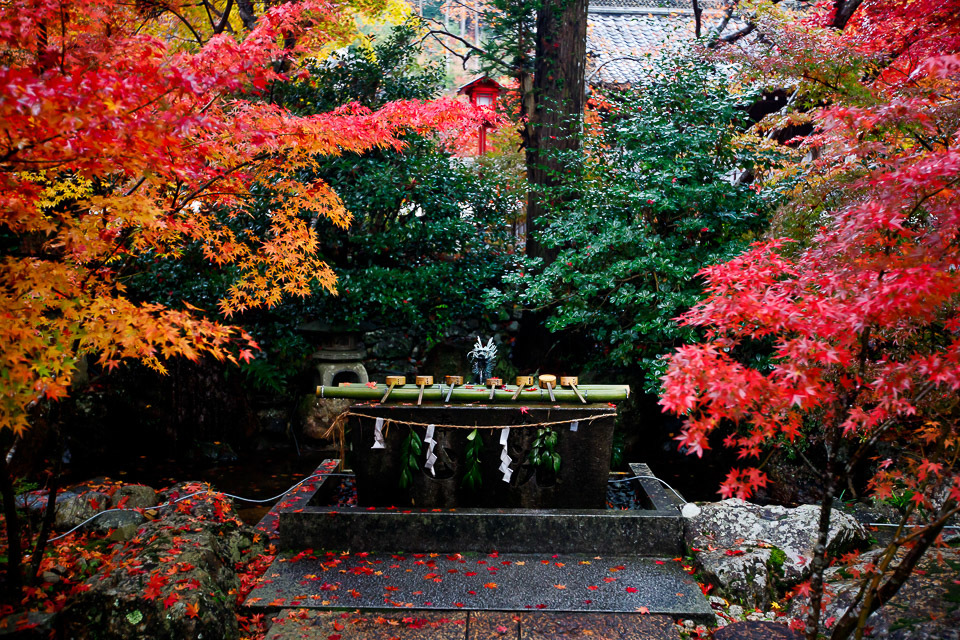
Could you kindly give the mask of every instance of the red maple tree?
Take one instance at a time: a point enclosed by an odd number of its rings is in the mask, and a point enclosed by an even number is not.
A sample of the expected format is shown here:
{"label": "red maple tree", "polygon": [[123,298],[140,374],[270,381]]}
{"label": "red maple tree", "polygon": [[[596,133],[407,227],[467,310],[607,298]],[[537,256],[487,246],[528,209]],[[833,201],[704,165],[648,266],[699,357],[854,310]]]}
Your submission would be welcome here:
{"label": "red maple tree", "polygon": [[[704,270],[707,298],[680,320],[705,329],[706,341],[680,348],[670,358],[660,403],[666,410],[686,417],[679,442],[690,453],[702,454],[713,431],[730,427],[723,444],[738,449],[741,458],[758,460],[765,449],[804,440],[823,444],[825,465],[815,470],[822,476],[824,496],[812,570],[807,638],[817,637],[822,598],[827,534],[833,501],[856,465],[884,450],[890,459],[878,464],[872,486],[879,499],[896,493],[913,497],[895,542],[909,549],[893,568],[894,547],[871,573],[851,608],[833,627],[833,638],[846,637],[895,594],[960,503],[960,394],[960,111],[960,2],[864,0],[841,32],[831,28],[835,3],[823,3],[823,11],[797,18],[771,10],[757,24],[767,41],[732,55],[750,76],[790,83],[803,113],[787,117],[814,124],[814,133],[803,141],[814,159],[800,170],[803,178],[786,215],[800,243],[783,238],[762,242],[734,260]],[[761,465],[732,470],[721,487],[721,495],[746,498],[768,481]],[[769,357],[761,366],[745,355],[769,347]]]}

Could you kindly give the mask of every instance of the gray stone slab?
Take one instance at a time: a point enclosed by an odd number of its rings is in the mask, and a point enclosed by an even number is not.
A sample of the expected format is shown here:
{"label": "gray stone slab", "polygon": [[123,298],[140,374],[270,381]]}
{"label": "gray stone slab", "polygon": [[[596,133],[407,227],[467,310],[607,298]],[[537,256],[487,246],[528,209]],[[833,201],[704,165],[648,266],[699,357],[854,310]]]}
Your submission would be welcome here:
{"label": "gray stone slab", "polygon": [[790,630],[786,625],[767,621],[744,621],[733,623],[716,631],[715,636],[716,640],[800,640],[804,637],[800,633]]}
{"label": "gray stone slab", "polygon": [[557,553],[587,553],[613,555],[672,556],[682,554],[682,519],[677,509],[660,511],[480,509],[443,510],[306,507],[297,510],[281,512],[279,516],[280,549],[361,549],[371,551],[442,552],[499,550],[510,553],[529,553],[548,548]]}
{"label": "gray stone slab", "polygon": [[[509,553],[529,553],[548,548],[557,553],[590,553],[598,555],[676,556],[683,553],[683,523],[675,502],[654,479],[642,481],[638,488],[641,499],[654,507],[648,510],[571,509],[426,509],[383,507],[340,507],[326,506],[339,479],[322,475],[334,471],[339,460],[327,460],[316,470],[317,479],[303,485],[277,505],[257,527],[276,538],[281,549],[349,549],[386,552],[452,552],[497,550]],[[652,475],[647,466],[631,465],[637,475]],[[651,497],[644,494],[648,489],[654,493]]]}
{"label": "gray stone slab", "polygon": [[422,611],[386,614],[380,613],[336,612],[309,610],[286,610],[276,616],[266,636],[267,640],[366,640],[465,640],[467,612],[440,612]]}
{"label": "gray stone slab", "polygon": [[519,628],[520,615],[512,612],[478,611],[471,611],[468,617],[468,629],[467,640],[488,640],[501,638],[505,640],[518,640],[520,632]]}
{"label": "gray stone slab", "polygon": [[254,587],[244,605],[252,608],[275,607],[453,610],[643,612],[712,621],[713,613],[696,582],[682,570],[678,561],[630,557],[547,554],[343,554],[332,552],[315,555],[308,551],[279,556]]}
{"label": "gray stone slab", "polygon": [[680,636],[671,618],[666,616],[654,616],[639,614],[609,613],[525,613],[519,615],[519,640],[679,640]]}
{"label": "gray stone slab", "polygon": [[671,617],[617,613],[487,612],[442,612],[420,611],[398,612],[338,612],[296,609],[282,611],[273,620],[265,640],[400,640],[573,640],[679,640],[679,634]]}
{"label": "gray stone slab", "polygon": [[336,474],[340,463],[340,459],[325,459],[310,476],[298,486],[290,491],[278,501],[256,526],[258,530],[266,534],[272,542],[276,542],[279,536],[280,513],[293,512],[305,508],[315,497],[319,491],[329,487],[330,474]]}

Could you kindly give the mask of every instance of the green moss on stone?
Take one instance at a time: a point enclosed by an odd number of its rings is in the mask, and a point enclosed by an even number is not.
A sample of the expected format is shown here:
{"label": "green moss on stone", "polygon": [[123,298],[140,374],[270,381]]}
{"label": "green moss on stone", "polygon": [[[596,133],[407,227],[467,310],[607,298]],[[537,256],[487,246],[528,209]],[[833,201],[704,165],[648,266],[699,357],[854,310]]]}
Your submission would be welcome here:
{"label": "green moss on stone", "polygon": [[787,557],[785,552],[777,547],[772,547],[769,560],[769,565],[780,573],[783,571],[783,566],[786,561]]}

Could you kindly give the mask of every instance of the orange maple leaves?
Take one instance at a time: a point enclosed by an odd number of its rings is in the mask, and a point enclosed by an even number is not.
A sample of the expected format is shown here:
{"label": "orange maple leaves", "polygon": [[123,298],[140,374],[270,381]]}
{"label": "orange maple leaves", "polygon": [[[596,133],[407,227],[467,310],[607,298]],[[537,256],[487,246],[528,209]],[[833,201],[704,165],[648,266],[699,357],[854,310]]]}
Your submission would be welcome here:
{"label": "orange maple leaves", "polygon": [[[343,40],[350,31],[347,6],[375,9],[375,3],[346,0],[291,2],[268,10],[242,38],[198,33],[191,51],[148,33],[167,34],[173,20],[167,15],[139,15],[137,6],[113,0],[86,2],[31,2],[16,0],[0,7],[0,53],[7,62],[0,70],[0,209],[0,230],[9,235],[0,254],[0,355],[5,376],[0,381],[0,428],[26,429],[25,408],[40,397],[55,399],[65,395],[81,357],[96,355],[103,366],[114,369],[125,358],[135,358],[163,372],[166,357],[250,359],[258,346],[243,332],[211,320],[189,304],[178,310],[129,299],[122,280],[138,257],[177,258],[189,246],[198,246],[209,261],[234,268],[237,278],[219,307],[224,316],[277,303],[282,295],[306,295],[314,284],[334,293],[336,276],[318,253],[313,225],[322,216],[345,228],[351,217],[328,184],[300,179],[319,156],[384,146],[401,147],[401,133],[474,126],[474,110],[456,101],[394,103],[374,112],[349,105],[330,114],[298,117],[262,101],[257,92],[282,78],[274,62],[315,52],[318,45]],[[243,228],[246,201],[266,193],[277,203],[265,234]]]}

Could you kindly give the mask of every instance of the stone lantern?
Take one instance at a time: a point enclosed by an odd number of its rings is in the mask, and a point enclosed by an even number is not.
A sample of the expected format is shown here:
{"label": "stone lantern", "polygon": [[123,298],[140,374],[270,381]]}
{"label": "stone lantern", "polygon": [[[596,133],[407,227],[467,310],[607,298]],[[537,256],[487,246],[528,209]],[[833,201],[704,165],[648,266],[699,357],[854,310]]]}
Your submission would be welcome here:
{"label": "stone lantern", "polygon": [[316,345],[316,350],[311,356],[312,366],[314,370],[314,385],[336,386],[343,382],[363,384],[368,382],[369,378],[363,362],[367,355],[361,341],[362,330],[335,326],[317,321],[313,321],[299,326],[298,331],[307,337],[311,344]]}

